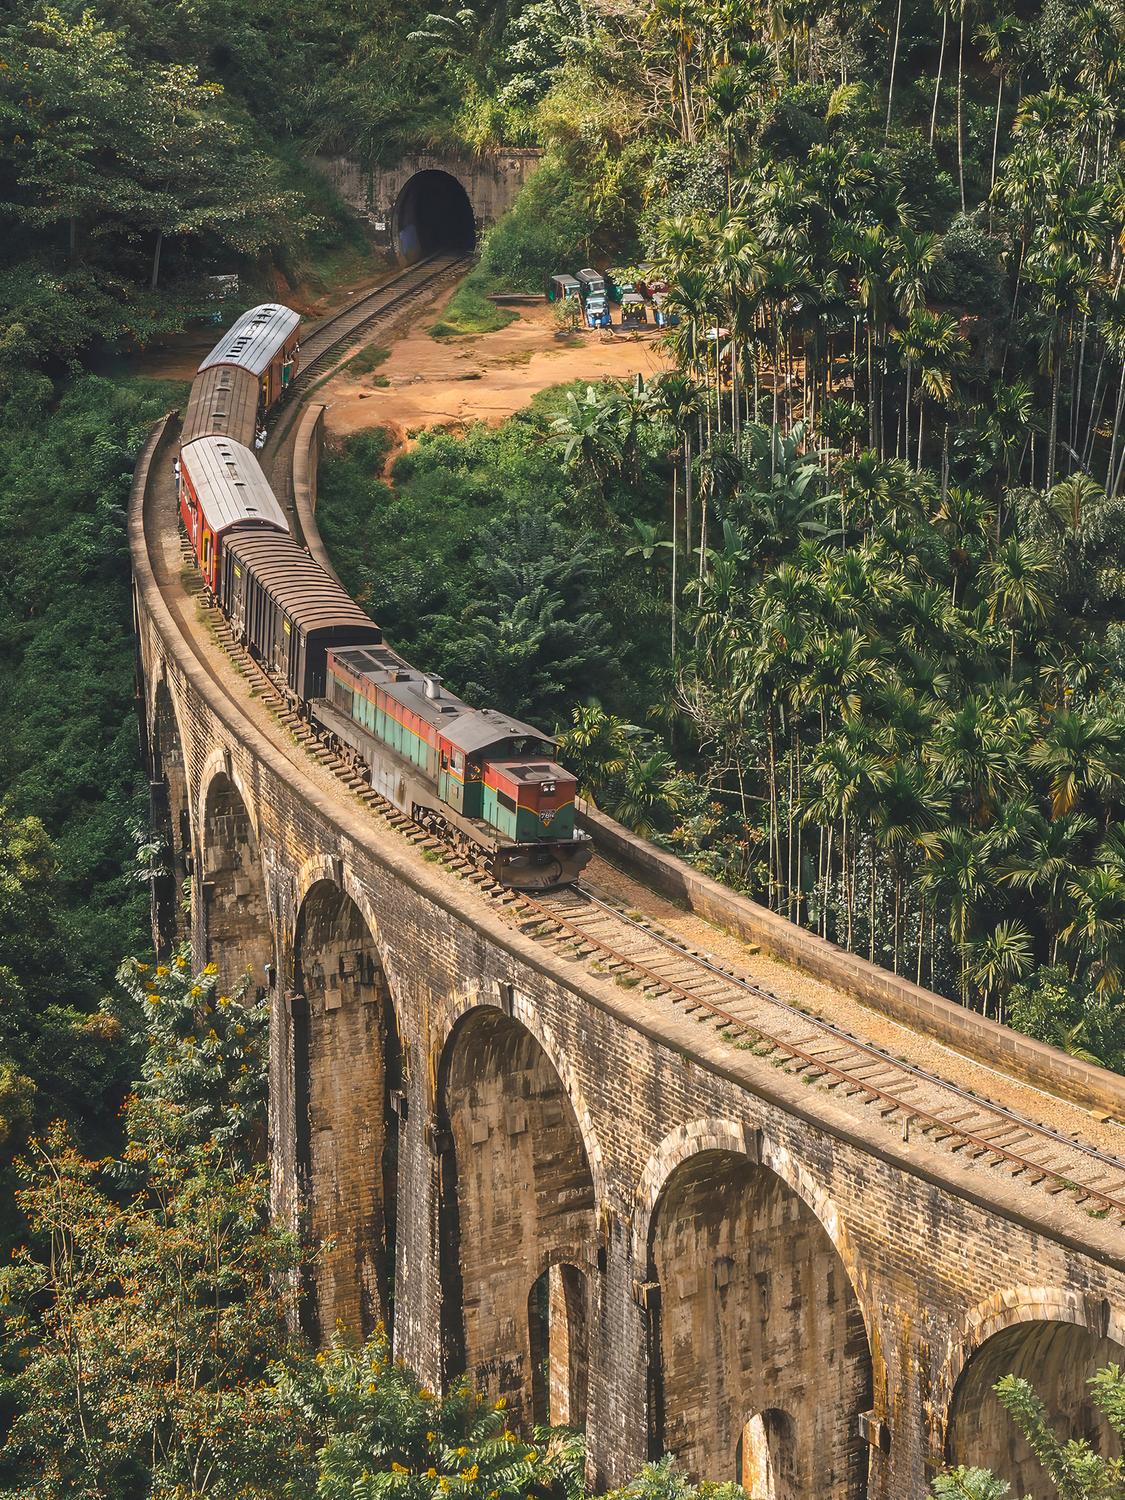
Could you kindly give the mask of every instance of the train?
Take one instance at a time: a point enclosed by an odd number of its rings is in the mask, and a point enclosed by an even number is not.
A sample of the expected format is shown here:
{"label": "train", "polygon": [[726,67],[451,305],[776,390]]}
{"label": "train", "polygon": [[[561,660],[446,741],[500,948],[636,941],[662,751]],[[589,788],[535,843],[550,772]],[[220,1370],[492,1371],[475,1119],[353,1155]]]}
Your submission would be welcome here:
{"label": "train", "polygon": [[176,470],[178,511],[206,589],[234,632],[290,704],[390,802],[504,886],[542,891],[575,883],[592,855],[592,841],[576,822],[577,779],[556,761],[553,737],[495,708],[471,706],[446,688],[438,675],[416,670],[383,639],[382,631],[297,539],[256,455],[270,414],[287,391],[299,369],[298,314],[281,304],[264,304],[243,314],[199,365],[180,431]]}

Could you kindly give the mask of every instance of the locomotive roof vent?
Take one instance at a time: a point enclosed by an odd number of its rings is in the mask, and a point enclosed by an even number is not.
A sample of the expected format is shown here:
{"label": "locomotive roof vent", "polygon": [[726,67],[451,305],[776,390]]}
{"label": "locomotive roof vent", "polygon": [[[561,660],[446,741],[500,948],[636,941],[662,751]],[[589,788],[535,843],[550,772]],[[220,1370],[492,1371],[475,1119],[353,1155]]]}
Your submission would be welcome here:
{"label": "locomotive roof vent", "polygon": [[442,677],[430,674],[423,677],[423,687],[424,695],[429,699],[436,700],[441,697],[441,689]]}

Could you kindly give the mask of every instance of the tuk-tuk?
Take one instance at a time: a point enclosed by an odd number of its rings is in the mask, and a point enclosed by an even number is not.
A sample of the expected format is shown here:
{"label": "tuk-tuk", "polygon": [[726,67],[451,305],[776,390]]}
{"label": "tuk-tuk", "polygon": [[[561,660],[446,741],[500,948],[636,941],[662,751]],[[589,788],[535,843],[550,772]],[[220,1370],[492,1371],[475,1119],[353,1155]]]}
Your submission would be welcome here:
{"label": "tuk-tuk", "polygon": [[589,328],[606,328],[612,326],[608,301],[604,292],[586,295],[584,306],[586,323]]}
{"label": "tuk-tuk", "polygon": [[678,313],[667,308],[666,303],[666,293],[662,291],[654,291],[651,297],[653,312],[653,320],[656,325],[662,327],[668,326],[672,327],[677,326],[680,320]]}
{"label": "tuk-tuk", "polygon": [[654,274],[650,269],[639,279],[636,290],[646,299],[651,300],[658,294],[662,294],[668,292],[668,282],[664,277]]}
{"label": "tuk-tuk", "polygon": [[624,292],[621,299],[621,326],[637,326],[646,325],[648,321],[646,304],[641,296],[635,291]]}
{"label": "tuk-tuk", "polygon": [[606,296],[607,289],[604,277],[593,268],[583,268],[576,273],[581,295],[584,300],[594,295]]}
{"label": "tuk-tuk", "polygon": [[570,274],[556,274],[549,279],[546,292],[547,300],[552,303],[574,299],[580,297],[580,288],[578,280]]}

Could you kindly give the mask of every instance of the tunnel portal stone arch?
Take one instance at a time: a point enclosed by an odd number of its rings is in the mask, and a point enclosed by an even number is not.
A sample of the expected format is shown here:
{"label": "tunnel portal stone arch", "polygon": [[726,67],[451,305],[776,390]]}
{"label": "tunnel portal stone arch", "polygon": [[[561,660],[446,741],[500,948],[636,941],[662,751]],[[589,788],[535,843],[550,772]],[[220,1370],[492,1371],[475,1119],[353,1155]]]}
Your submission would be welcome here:
{"label": "tunnel portal stone arch", "polygon": [[859,1431],[859,1416],[871,1406],[872,1360],[863,1316],[847,1267],[820,1220],[797,1191],[752,1154],[711,1147],[681,1161],[664,1180],[647,1228],[650,1274],[659,1290],[652,1387],[656,1446],[675,1454],[693,1478],[719,1480],[741,1479],[756,1468],[772,1474],[776,1500],[862,1500],[867,1492],[867,1449]]}
{"label": "tunnel portal stone arch", "polygon": [[476,248],[477,230],[473,206],[465,186],[450,172],[429,168],[415,173],[406,183],[399,194],[393,212],[392,231],[396,252],[403,261],[410,262],[443,252],[469,254]]}
{"label": "tunnel portal stone arch", "polygon": [[380,1322],[392,1328],[398,1161],[398,1100],[402,1087],[402,1048],[389,983],[370,924],[352,897],[330,879],[318,879],[307,889],[300,904],[294,933],[292,1017],[296,1170],[305,1236],[317,1264],[306,1274],[302,1313],[307,1332],[325,1341],[339,1324],[362,1338]]}
{"label": "tunnel portal stone arch", "polygon": [[596,1279],[594,1179],[577,1116],[560,1075],[539,1041],[526,1026],[496,1007],[479,1005],[465,1012],[446,1039],[438,1074],[441,1164],[443,1306],[455,1319],[442,1328],[446,1380],[464,1372],[494,1399],[504,1398],[515,1422],[529,1427],[537,1411],[567,1409],[571,1420],[584,1419],[588,1386],[588,1337]]}

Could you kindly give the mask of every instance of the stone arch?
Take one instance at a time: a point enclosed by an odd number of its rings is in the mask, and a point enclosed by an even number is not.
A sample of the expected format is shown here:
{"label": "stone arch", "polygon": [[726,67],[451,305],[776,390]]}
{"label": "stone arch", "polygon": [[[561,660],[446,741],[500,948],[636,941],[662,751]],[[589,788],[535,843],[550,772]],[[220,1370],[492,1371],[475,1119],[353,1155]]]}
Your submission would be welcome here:
{"label": "stone arch", "polygon": [[[479,1005],[465,1010],[447,1036],[438,1071],[437,1100],[441,1154],[443,1352],[446,1379],[465,1372],[478,1387],[507,1402],[514,1423],[530,1424],[536,1405],[535,1360],[545,1358],[554,1379],[584,1403],[588,1380],[588,1344],[575,1329],[592,1323],[597,1261],[594,1177],[576,1113],[559,1072],[539,1040],[521,1020],[496,1007]],[[548,1335],[548,1349],[533,1349],[531,1296],[545,1269],[568,1265],[582,1275],[582,1290],[560,1270],[548,1269],[548,1293],[556,1296],[556,1336]]]}
{"label": "stone arch", "polygon": [[149,736],[150,758],[150,822],[160,847],[156,859],[156,870],[151,883],[151,917],[155,951],[162,957],[189,936],[182,893],[192,867],[192,829],[190,793],[179,716],[167,676],[162,673],[152,698]]}
{"label": "stone arch", "polygon": [[1052,1500],[1054,1491],[1027,1444],[1001,1406],[992,1388],[1002,1375],[1011,1374],[1028,1378],[1048,1410],[1058,1437],[1085,1437],[1101,1454],[1120,1455],[1122,1446],[1092,1400],[1087,1382],[1094,1371],[1112,1362],[1125,1365],[1125,1318],[1105,1301],[1093,1301],[1064,1289],[1020,1287],[999,1292],[971,1312],[946,1361],[940,1386],[948,1394],[944,1430],[945,1461],[988,1468],[1011,1485],[1013,1493],[1035,1500]]}
{"label": "stone arch", "polygon": [[[806,1200],[808,1181],[794,1185],[772,1168],[769,1149],[731,1121],[708,1121],[689,1128],[649,1165],[638,1196],[640,1216],[647,1221],[646,1249],[657,1314],[652,1345],[653,1434],[658,1451],[671,1450],[696,1479],[741,1479],[749,1443],[764,1464],[771,1452],[778,1497],[792,1500],[861,1500],[867,1493],[867,1451],[857,1421],[871,1403],[872,1359],[862,1308],[837,1241],[847,1247],[834,1213],[824,1220]],[[647,1213],[644,1203],[659,1183],[658,1195]],[[777,1165],[793,1168],[785,1155]]]}
{"label": "stone arch", "polygon": [[301,1316],[311,1337],[326,1340],[339,1325],[362,1337],[380,1321],[392,1328],[398,1158],[398,1123],[402,1097],[402,1049],[391,989],[370,922],[350,893],[330,878],[314,880],[302,894],[294,932],[292,1018],[295,1092],[296,1164],[306,1238],[317,1253],[306,1274]]}
{"label": "stone arch", "polygon": [[795,1423],[789,1412],[776,1408],[768,1408],[754,1414],[745,1424],[739,1439],[735,1477],[754,1500],[795,1500],[799,1466]]}
{"label": "stone arch", "polygon": [[199,801],[200,865],[197,892],[199,900],[198,916],[204,961],[216,963],[224,985],[233,986],[248,973],[252,990],[263,995],[268,987],[274,959],[274,942],[261,851],[246,792],[227,755],[218,751],[209,759],[202,782]]}
{"label": "stone arch", "polygon": [[871,1342],[863,1267],[833,1200],[788,1150],[772,1141],[755,1127],[727,1118],[703,1117],[677,1127],[668,1134],[648,1159],[635,1194],[634,1223],[634,1256],[643,1261],[649,1239],[652,1214],[670,1176],[678,1166],[707,1150],[724,1150],[736,1155],[746,1154],[776,1175],[801,1199],[817,1219],[845,1267],[856,1295],[868,1338]]}
{"label": "stone arch", "polygon": [[476,247],[476,228],[474,211],[468,191],[459,179],[448,171],[430,168],[413,173],[398,194],[393,213],[393,234],[396,251],[402,260],[410,261],[444,251],[469,253]]}

